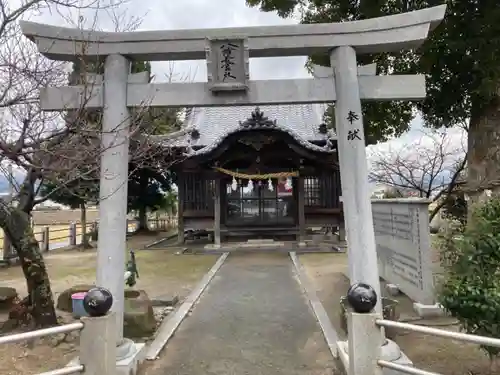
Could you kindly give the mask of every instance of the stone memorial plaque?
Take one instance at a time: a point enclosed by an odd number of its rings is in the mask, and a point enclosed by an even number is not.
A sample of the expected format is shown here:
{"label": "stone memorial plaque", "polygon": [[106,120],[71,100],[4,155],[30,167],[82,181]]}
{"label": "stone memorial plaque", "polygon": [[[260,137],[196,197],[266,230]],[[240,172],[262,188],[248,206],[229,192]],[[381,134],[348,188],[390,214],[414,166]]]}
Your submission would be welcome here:
{"label": "stone memorial plaque", "polygon": [[249,69],[249,52],[246,39],[238,39],[208,39],[206,50],[207,72],[209,87],[211,91],[240,91],[248,89]]}
{"label": "stone memorial plaque", "polygon": [[428,206],[429,202],[425,200],[392,199],[372,200],[372,209],[380,277],[389,282],[397,285],[401,291],[417,302],[428,304],[435,304],[430,247],[430,240]]}

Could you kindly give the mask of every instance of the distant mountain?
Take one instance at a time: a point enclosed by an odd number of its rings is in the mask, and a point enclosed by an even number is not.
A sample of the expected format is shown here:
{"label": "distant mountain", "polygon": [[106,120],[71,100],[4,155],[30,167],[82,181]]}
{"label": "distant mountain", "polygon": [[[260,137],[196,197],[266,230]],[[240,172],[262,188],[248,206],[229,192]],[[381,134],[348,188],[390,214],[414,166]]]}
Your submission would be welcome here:
{"label": "distant mountain", "polygon": [[[452,171],[448,170],[443,170],[433,176],[434,178],[432,182],[433,187],[437,188],[438,187],[450,183],[452,178]],[[408,184],[401,175],[394,174],[391,178],[394,182],[399,184],[402,186],[408,186]],[[380,187],[377,185],[386,185],[384,184],[380,184],[376,181],[370,178],[370,182],[372,189],[377,189]],[[431,176],[425,176],[423,185],[426,189],[431,182],[430,179]],[[412,178],[408,177],[409,180],[418,183],[420,178],[416,177]]]}

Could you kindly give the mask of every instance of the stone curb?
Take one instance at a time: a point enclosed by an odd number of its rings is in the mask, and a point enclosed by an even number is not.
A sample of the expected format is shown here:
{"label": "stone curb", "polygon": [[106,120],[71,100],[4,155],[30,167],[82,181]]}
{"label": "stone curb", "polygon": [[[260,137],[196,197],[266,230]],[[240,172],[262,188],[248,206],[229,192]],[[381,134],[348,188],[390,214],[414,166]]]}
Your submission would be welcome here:
{"label": "stone curb", "polygon": [[298,282],[304,291],[308,299],[310,305],[317,319],[331,353],[334,358],[338,358],[337,346],[338,336],[328,316],[324,307],[317,296],[314,287],[306,274],[297,256],[296,252],[290,252],[289,254],[298,277],[297,278]]}
{"label": "stone curb", "polygon": [[187,315],[208,285],[222,265],[230,253],[224,253],[204,276],[200,282],[191,292],[183,303],[172,316],[162,323],[158,329],[156,337],[147,349],[145,358],[148,360],[154,360],[158,358],[160,352],[167,344],[170,339],[174,334],[176,330]]}

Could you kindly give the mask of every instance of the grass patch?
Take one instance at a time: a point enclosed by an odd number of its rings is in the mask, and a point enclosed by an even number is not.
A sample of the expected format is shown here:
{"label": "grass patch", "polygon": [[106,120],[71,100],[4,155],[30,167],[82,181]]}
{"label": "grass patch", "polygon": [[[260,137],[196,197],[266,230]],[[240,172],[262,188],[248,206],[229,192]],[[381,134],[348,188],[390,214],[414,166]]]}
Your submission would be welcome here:
{"label": "grass patch", "polygon": [[[127,243],[127,249],[136,249],[136,259],[140,277],[137,281],[135,288],[145,290],[151,296],[162,294],[175,294],[182,296],[196,284],[218,259],[218,255],[176,255],[178,249],[174,248],[148,250],[143,247],[155,240],[149,236],[133,236]],[[56,295],[72,285],[80,284],[95,283],[97,260],[97,253],[95,248],[85,251],[69,251],[45,254],[45,260],[53,291]],[[21,295],[26,294],[24,277],[20,267],[12,267],[0,270],[1,285],[15,287]],[[125,271],[125,263],[121,268]]]}
{"label": "grass patch", "polygon": [[[135,249],[140,277],[134,289],[144,289],[150,298],[178,295],[182,300],[202,278],[205,273],[213,266],[218,258],[218,255],[176,255],[178,248],[148,250],[143,248],[156,239],[150,235],[137,235],[130,238],[127,242],[127,249]],[[52,370],[63,366],[77,355],[77,348],[78,342],[71,344],[62,344],[56,347],[50,346],[50,339],[38,341],[31,350],[23,344],[0,345],[0,358],[5,359],[0,362],[0,374],[19,375],[36,373]],[[97,254],[95,249],[84,251],[76,251],[52,252],[45,255],[45,259],[51,281],[52,289],[56,296],[64,290],[78,284],[92,284],[95,279],[96,262]],[[22,295],[26,294],[25,280],[20,267],[13,267],[6,269],[0,269],[0,285],[14,287]],[[158,234],[158,238],[165,237],[164,233]]]}

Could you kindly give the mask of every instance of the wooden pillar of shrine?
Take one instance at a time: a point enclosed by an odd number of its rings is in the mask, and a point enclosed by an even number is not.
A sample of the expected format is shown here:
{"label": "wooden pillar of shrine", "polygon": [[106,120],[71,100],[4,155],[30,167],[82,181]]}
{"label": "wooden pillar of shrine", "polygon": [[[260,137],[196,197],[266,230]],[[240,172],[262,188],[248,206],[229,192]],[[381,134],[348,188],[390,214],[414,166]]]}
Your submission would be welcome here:
{"label": "wooden pillar of shrine", "polygon": [[216,178],[215,182],[214,195],[214,247],[220,248],[221,244],[221,182],[222,182],[220,178]]}
{"label": "wooden pillar of shrine", "polygon": [[178,175],[177,185],[178,189],[178,222],[177,226],[178,230],[178,244],[184,244],[185,240],[184,227],[184,211],[185,189],[185,180],[184,176],[181,171]]}
{"label": "wooden pillar of shrine", "polygon": [[299,175],[297,179],[298,199],[297,201],[298,205],[298,218],[299,232],[297,240],[301,246],[305,244],[306,233],[305,212],[305,197],[304,180],[303,176]]}

